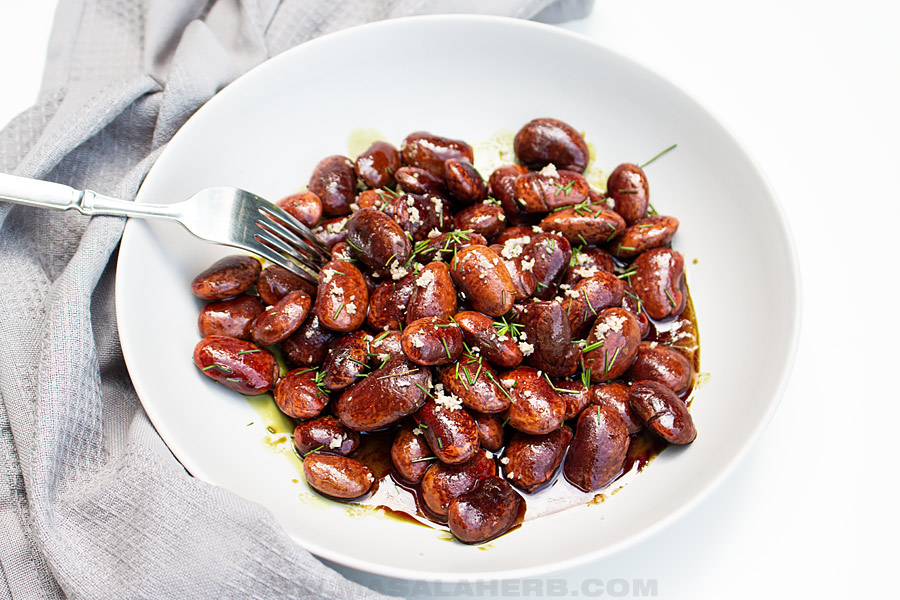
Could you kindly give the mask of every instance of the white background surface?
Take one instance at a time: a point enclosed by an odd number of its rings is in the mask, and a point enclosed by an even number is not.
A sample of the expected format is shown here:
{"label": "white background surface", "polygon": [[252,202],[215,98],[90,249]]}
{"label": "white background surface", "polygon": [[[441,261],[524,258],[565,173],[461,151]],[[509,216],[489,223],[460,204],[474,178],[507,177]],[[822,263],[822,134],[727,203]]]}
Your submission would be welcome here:
{"label": "white background surface", "polygon": [[[897,482],[896,467],[889,450],[894,434],[890,426],[900,400],[894,363],[899,358],[892,320],[897,293],[900,166],[900,5],[897,1],[759,0],[739,4],[712,0],[598,0],[590,18],[564,25],[644,63],[681,86],[719,117],[749,149],[772,182],[793,228],[803,279],[803,331],[794,374],[780,408],[765,434],[732,476],[687,517],[654,538],[616,556],[541,580],[479,586],[472,589],[514,596],[561,595],[597,596],[597,580],[613,587],[602,598],[622,589],[618,580],[651,582],[661,598],[753,598],[871,596],[897,568],[890,559],[900,554],[886,541],[896,524],[887,507],[894,503],[890,489],[869,490],[870,482]],[[37,95],[55,4],[54,0],[0,1],[0,127],[31,104]],[[384,591],[450,596],[454,586],[424,588],[345,571],[349,576]],[[861,537],[865,522],[881,535]]]}

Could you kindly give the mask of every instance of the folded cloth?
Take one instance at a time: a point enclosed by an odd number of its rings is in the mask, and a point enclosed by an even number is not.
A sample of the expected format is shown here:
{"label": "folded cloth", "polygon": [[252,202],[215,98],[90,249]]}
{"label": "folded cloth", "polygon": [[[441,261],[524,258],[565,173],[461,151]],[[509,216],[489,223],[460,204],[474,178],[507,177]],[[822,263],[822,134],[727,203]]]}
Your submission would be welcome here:
{"label": "folded cloth", "polygon": [[[54,212],[0,203],[0,569],[0,598],[374,598],[382,596],[346,580],[291,541],[266,509],[189,476],[174,458],[148,421],[129,380],[119,345],[114,314],[115,254],[125,220]],[[165,144],[192,113],[233,78],[272,55],[318,35],[363,22],[406,15],[445,12],[486,12],[517,17],[576,18],[589,12],[592,0],[195,0],[60,0],[48,53],[48,61],[38,102],[0,133],[0,171],[50,180],[123,198],[133,198],[148,169]]]}

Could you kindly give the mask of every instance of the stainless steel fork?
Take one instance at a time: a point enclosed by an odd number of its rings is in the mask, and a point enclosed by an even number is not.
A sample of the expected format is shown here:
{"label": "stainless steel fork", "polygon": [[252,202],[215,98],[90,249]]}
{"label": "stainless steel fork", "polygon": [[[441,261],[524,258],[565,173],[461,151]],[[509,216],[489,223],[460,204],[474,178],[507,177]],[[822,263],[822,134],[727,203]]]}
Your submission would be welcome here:
{"label": "stainless steel fork", "polygon": [[246,250],[285,268],[315,285],[319,269],[331,258],[328,248],[305,226],[275,204],[245,190],[228,187],[214,187],[203,189],[184,201],[167,205],[155,205],[130,202],[101,195],[88,190],[82,191],[60,184],[4,174],[0,174],[0,200],[31,206],[61,210],[74,209],[85,215],[107,215],[146,218],[156,218],[176,221],[197,237],[207,241]]}

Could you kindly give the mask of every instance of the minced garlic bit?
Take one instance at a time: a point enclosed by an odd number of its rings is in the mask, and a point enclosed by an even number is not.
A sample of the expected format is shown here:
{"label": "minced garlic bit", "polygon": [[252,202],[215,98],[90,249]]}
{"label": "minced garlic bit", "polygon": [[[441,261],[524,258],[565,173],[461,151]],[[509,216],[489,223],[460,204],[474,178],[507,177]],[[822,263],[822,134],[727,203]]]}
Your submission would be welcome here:
{"label": "minced garlic bit", "polygon": [[429,232],[427,237],[430,239],[440,236],[442,232],[436,228],[434,228]]}
{"label": "minced garlic bit", "polygon": [[357,312],[357,308],[355,304],[351,302],[345,305],[344,309],[349,315],[353,315]]}
{"label": "minced garlic bit", "polygon": [[329,448],[332,449],[340,448],[343,443],[345,439],[343,435],[334,436],[329,443]]}
{"label": "minced garlic bit", "polygon": [[596,267],[579,267],[575,269],[574,268],[574,272],[584,278],[590,278],[597,274],[598,270]]}
{"label": "minced garlic bit", "polygon": [[540,172],[540,174],[552,178],[558,178],[559,176],[557,169],[553,163],[548,163]]}
{"label": "minced garlic bit", "polygon": [[517,384],[516,380],[512,379],[502,379],[500,380],[503,386],[507,388],[512,388]]}
{"label": "minced garlic bit", "polygon": [[542,233],[544,230],[538,225],[533,225],[532,227],[532,231],[535,233]]}
{"label": "minced garlic bit", "polygon": [[400,265],[395,261],[390,266],[390,273],[393,280],[398,280],[408,274],[408,270]]}
{"label": "minced garlic bit", "polygon": [[510,459],[508,457],[504,457],[500,459],[501,464],[505,465],[509,463],[510,461]]}
{"label": "minced garlic bit", "polygon": [[459,409],[462,405],[462,400],[452,393],[445,392],[443,384],[438,384],[434,386],[434,403],[447,410],[452,411]]}
{"label": "minced garlic bit", "polygon": [[410,339],[414,347],[418,348],[422,348],[424,345],[424,341],[421,336],[417,335],[413,335]]}
{"label": "minced garlic bit", "polygon": [[488,459],[492,459],[494,455],[493,454],[491,451],[487,450],[485,450],[485,457]]}
{"label": "minced garlic bit", "polygon": [[518,344],[518,346],[521,352],[526,356],[531,355],[534,351],[534,346],[531,344],[523,341]]}
{"label": "minced garlic bit", "polygon": [[330,224],[325,227],[326,231],[333,234],[338,233],[342,231],[348,219],[349,218],[344,218],[340,220]]}
{"label": "minced garlic bit", "polygon": [[515,473],[511,472],[510,472],[505,476],[509,479],[513,479],[515,477]]}
{"label": "minced garlic bit", "polygon": [[524,245],[530,243],[530,236],[523,236],[516,238],[512,238],[505,241],[501,254],[504,258],[511,260],[521,255],[524,248]]}
{"label": "minced garlic bit", "polygon": [[604,320],[599,320],[595,326],[594,331],[594,335],[599,338],[609,332],[620,332],[625,321],[626,321],[626,317],[622,316],[612,316]]}
{"label": "minced garlic bit", "polygon": [[414,224],[418,224],[422,223],[422,222],[419,210],[415,206],[410,206],[408,210],[409,212],[409,219],[410,223]]}
{"label": "minced garlic bit", "polygon": [[658,343],[659,342],[653,341],[651,343],[650,341],[649,347],[652,349],[657,347]]}
{"label": "minced garlic bit", "polygon": [[420,276],[416,280],[416,285],[423,288],[427,287],[429,284],[433,283],[435,279],[433,271],[429,270],[424,270]]}
{"label": "minced garlic bit", "polygon": [[422,435],[424,434],[424,430],[417,426],[412,431],[414,435]]}
{"label": "minced garlic bit", "polygon": [[533,258],[531,259],[523,259],[521,262],[521,267],[523,271],[533,272],[533,268],[535,264],[535,259]]}
{"label": "minced garlic bit", "polygon": [[353,211],[358,211],[360,208],[358,204],[356,203],[351,203],[350,205],[350,209]]}

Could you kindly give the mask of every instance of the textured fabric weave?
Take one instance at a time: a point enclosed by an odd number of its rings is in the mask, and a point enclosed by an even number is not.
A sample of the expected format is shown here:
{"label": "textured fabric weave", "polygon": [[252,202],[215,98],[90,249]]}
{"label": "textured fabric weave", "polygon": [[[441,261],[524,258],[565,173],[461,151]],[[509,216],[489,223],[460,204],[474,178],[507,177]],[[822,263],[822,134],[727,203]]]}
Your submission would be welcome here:
{"label": "textured fabric weave", "polygon": [[[291,541],[264,508],[191,477],[182,469],[150,424],[129,381],[118,342],[114,309],[115,254],[125,221],[0,204],[0,598],[374,598],[380,596],[341,577]],[[167,141],[197,108],[234,78],[266,58],[316,36],[367,21],[422,13],[475,12],[530,18],[574,18],[586,14],[592,0],[95,0],[60,0],[38,103],[0,132],[0,171],[58,182],[132,200],[146,172]]]}

